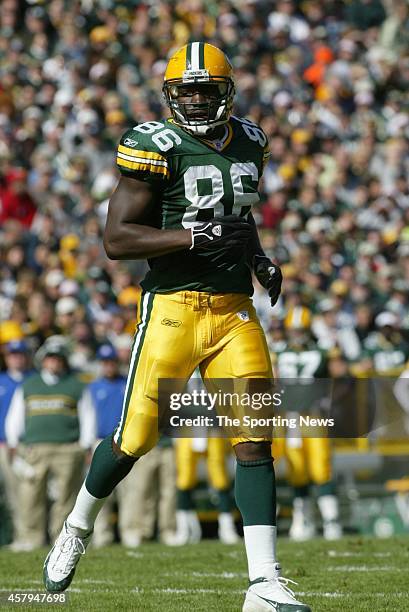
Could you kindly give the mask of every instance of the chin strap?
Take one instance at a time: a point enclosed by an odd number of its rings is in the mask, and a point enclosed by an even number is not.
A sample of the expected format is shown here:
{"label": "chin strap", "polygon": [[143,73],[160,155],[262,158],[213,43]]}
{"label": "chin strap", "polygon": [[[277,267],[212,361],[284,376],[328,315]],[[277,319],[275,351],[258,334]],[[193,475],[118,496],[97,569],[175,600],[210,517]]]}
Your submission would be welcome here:
{"label": "chin strap", "polygon": [[222,121],[209,125],[192,125],[181,122],[177,124],[184,129],[189,132],[203,136],[206,136],[216,128],[222,125],[225,125],[228,121],[229,120]]}

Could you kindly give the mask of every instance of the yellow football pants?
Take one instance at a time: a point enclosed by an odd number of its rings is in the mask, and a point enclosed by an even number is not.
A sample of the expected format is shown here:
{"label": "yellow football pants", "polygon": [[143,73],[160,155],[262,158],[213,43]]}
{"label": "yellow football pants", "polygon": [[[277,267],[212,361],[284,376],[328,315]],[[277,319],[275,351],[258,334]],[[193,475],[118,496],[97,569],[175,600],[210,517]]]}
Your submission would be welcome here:
{"label": "yellow football pants", "polygon": [[[138,457],[146,453],[156,444],[158,436],[158,379],[165,378],[188,380],[198,365],[203,378],[273,378],[270,359],[265,337],[250,298],[243,294],[223,294],[213,295],[204,292],[182,291],[169,294],[144,293],[141,299],[140,319],[135,334],[121,420],[115,434],[115,440],[123,452],[131,456]],[[233,438],[232,445],[253,439],[251,438]]]}
{"label": "yellow football pants", "polygon": [[194,446],[194,440],[191,438],[181,438],[176,440],[177,487],[181,490],[189,490],[194,488],[197,484],[197,469],[198,461],[205,456],[209,483],[212,488],[219,490],[224,490],[230,487],[230,483],[226,467],[226,461],[227,447],[226,440],[222,438],[210,438],[206,440],[207,444],[207,448],[203,451],[197,451]]}
{"label": "yellow football pants", "polygon": [[276,462],[282,457],[286,458],[288,466],[288,480],[291,485],[297,487],[301,487],[311,483],[319,485],[329,482],[332,478],[331,453],[331,442],[327,437],[315,438],[292,439],[278,438],[273,440],[272,449],[272,454]]}

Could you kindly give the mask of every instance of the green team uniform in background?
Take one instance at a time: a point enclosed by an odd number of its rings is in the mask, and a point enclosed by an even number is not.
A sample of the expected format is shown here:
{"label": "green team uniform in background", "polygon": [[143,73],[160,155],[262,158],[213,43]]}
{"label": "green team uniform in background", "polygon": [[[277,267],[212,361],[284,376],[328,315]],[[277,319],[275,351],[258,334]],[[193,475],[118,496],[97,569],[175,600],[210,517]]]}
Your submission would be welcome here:
{"label": "green team uniform in background", "polygon": [[314,345],[310,346],[304,346],[295,348],[287,344],[280,350],[276,351],[274,360],[277,364],[280,381],[283,380],[285,389],[284,405],[286,410],[297,411],[308,410],[316,405],[316,403],[325,398],[329,388],[326,380],[318,381],[326,376],[327,369],[326,366],[326,353]]}
{"label": "green team uniform in background", "polygon": [[408,345],[400,338],[395,342],[388,341],[387,339],[379,334],[373,334],[366,339],[364,352],[373,360],[374,369],[376,373],[385,376],[398,376],[402,372],[409,357]]}
{"label": "green team uniform in background", "polygon": [[[249,121],[232,117],[226,126],[220,139],[213,141],[193,136],[169,120],[147,122],[135,127],[124,134],[118,147],[117,164],[120,171],[126,177],[147,181],[157,189],[157,207],[154,223],[156,228],[175,229],[189,228],[218,216],[233,214],[244,217],[259,199],[257,187],[265,163],[269,156],[266,137],[261,129]],[[183,290],[193,290],[214,293],[241,293],[252,295],[251,271],[247,263],[246,248],[200,252],[185,250],[149,259],[150,270],[141,285],[149,292],[165,293]]]}
{"label": "green team uniform in background", "polygon": [[76,374],[68,373],[59,380],[56,384],[48,385],[44,382],[40,374],[36,374],[26,380],[22,386],[26,408],[25,431],[22,441],[26,444],[51,443],[70,443],[78,441],[80,434],[78,415],[78,403],[86,385],[81,382]]}

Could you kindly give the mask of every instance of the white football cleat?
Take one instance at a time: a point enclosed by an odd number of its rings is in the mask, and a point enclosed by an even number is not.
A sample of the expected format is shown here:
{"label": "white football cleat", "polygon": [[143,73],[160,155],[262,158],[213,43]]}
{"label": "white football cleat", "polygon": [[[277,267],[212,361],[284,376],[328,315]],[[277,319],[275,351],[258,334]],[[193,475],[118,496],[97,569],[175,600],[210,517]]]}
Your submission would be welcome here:
{"label": "white football cleat", "polygon": [[251,581],[248,589],[243,607],[242,612],[311,612],[311,608],[295,599],[294,593],[288,586],[289,583],[296,584],[294,581],[280,577],[280,566],[277,562],[275,565],[275,576],[271,579],[261,577]]}
{"label": "white football cleat", "polygon": [[75,573],[76,566],[80,558],[85,552],[87,546],[93,533],[91,532],[83,536],[76,535],[71,527],[67,525],[67,521],[65,521],[62,530],[49,554],[44,562],[43,577],[45,587],[48,592],[60,592],[66,590],[70,584]]}
{"label": "white football cleat", "polygon": [[291,540],[298,542],[302,542],[310,540],[316,537],[316,530],[314,524],[307,524],[303,521],[304,522],[293,522],[289,531],[289,536]]}
{"label": "white football cleat", "polygon": [[202,531],[200,523],[196,512],[192,510],[189,514],[189,543],[196,544],[194,543],[199,543],[202,537]]}
{"label": "white football cleat", "polygon": [[325,539],[330,541],[339,540],[342,536],[342,528],[339,519],[339,503],[337,497],[331,494],[329,494],[318,497],[317,501],[323,521],[323,534]]}
{"label": "white football cleat", "polygon": [[219,539],[222,543],[230,545],[238,543],[241,540],[236,530],[232,514],[228,512],[221,512],[218,517],[218,535]]}
{"label": "white football cleat", "polygon": [[161,535],[160,538],[160,542],[165,545],[168,546],[174,546],[178,545],[177,533],[169,530],[165,530]]}
{"label": "white football cleat", "polygon": [[323,534],[325,539],[329,541],[333,541],[338,540],[342,538],[343,532],[341,525],[336,521],[330,521],[323,524]]}
{"label": "white football cleat", "polygon": [[307,541],[314,538],[316,535],[316,530],[313,509],[312,500],[308,498],[296,497],[293,502],[293,517],[289,532],[290,539],[298,542]]}
{"label": "white football cleat", "polygon": [[195,511],[191,510],[178,510],[176,513],[176,523],[177,527],[174,539],[171,545],[176,546],[182,546],[188,544],[194,544],[200,542],[202,534],[201,526]]}

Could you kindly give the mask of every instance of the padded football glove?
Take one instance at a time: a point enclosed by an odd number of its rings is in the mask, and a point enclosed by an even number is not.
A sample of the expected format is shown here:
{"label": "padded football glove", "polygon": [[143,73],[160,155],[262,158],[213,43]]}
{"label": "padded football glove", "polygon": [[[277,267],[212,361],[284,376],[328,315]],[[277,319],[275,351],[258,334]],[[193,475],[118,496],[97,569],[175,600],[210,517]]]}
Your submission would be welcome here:
{"label": "padded football glove", "polygon": [[212,218],[211,220],[197,225],[191,229],[192,241],[191,250],[215,250],[240,246],[244,247],[250,238],[252,231],[251,225],[242,218],[235,215],[229,215]]}
{"label": "padded football glove", "polygon": [[258,282],[267,290],[271,300],[271,305],[274,306],[278,299],[281,291],[282,279],[282,273],[280,267],[272,262],[270,259],[264,256],[254,255],[253,260],[253,269]]}

